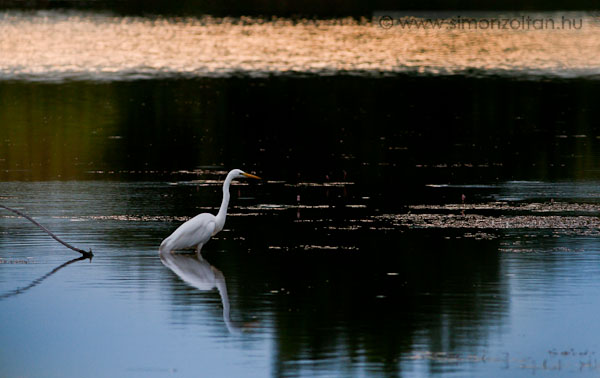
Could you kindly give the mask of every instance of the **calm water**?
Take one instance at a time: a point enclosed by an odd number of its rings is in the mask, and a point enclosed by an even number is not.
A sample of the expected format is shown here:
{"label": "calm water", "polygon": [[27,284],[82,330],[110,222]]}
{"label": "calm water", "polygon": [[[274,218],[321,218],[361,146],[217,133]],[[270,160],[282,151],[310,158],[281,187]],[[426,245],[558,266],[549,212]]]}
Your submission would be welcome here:
{"label": "calm water", "polygon": [[[239,20],[122,18],[99,13],[4,12],[1,18],[0,68],[0,166],[0,203],[22,210],[77,247],[94,250],[94,260],[82,260],[25,221],[7,212],[0,214],[0,376],[18,376],[185,376],[598,376],[600,265],[600,128],[598,124],[597,33],[588,28],[578,34],[541,32],[497,34],[425,33],[405,34],[347,20],[303,26],[284,21],[244,25]],[[261,182],[239,182],[231,188],[232,200],[225,229],[204,247],[202,259],[186,253],[160,260],[157,247],[179,224],[200,212],[215,212],[221,200],[221,183],[230,168],[241,168],[265,177]],[[555,46],[584,51],[579,58],[564,57]],[[27,44],[19,42],[26,36],[37,36]],[[274,32],[274,44],[264,42]]]}
{"label": "calm water", "polygon": [[[512,376],[537,374],[597,376],[598,331],[596,319],[600,272],[597,224],[561,230],[546,226],[499,229],[482,224],[452,228],[397,225],[385,210],[371,207],[368,200],[355,207],[356,199],[334,205],[328,199],[343,194],[343,187],[293,186],[271,183],[235,187],[233,204],[227,226],[204,250],[204,261],[187,254],[161,264],[157,251],[158,244],[182,220],[200,211],[213,210],[220,190],[216,184],[108,181],[54,181],[46,182],[4,182],[0,187],[5,202],[17,204],[67,240],[95,251],[94,261],[83,260],[67,266],[19,295],[11,291],[26,286],[75,256],[20,219],[7,215],[2,217],[0,288],[10,296],[2,298],[2,376],[129,376],[198,375],[251,376],[395,375],[419,376],[423,374]],[[594,203],[599,194],[598,183],[556,184],[546,193],[556,199],[553,205],[539,203],[539,190],[549,190],[546,184],[514,181],[482,188],[461,187],[470,197],[483,190],[491,200],[482,202],[497,212],[493,217],[516,218],[515,209],[501,209],[506,197],[520,196],[512,206],[544,206],[545,214],[528,209],[519,212],[539,219],[559,215],[596,216],[598,209],[578,209],[574,205],[552,209],[558,203]],[[413,210],[423,214],[444,214],[452,211],[427,207]],[[305,206],[296,204],[296,196],[323,200]],[[465,216],[486,216],[490,209],[468,209]],[[214,271],[223,276],[219,290],[205,291],[215,287]],[[289,199],[273,202],[272,192],[281,192]],[[450,188],[436,188],[439,195],[452,193]],[[177,275],[165,265],[188,271]],[[223,314],[224,304],[231,313]]]}

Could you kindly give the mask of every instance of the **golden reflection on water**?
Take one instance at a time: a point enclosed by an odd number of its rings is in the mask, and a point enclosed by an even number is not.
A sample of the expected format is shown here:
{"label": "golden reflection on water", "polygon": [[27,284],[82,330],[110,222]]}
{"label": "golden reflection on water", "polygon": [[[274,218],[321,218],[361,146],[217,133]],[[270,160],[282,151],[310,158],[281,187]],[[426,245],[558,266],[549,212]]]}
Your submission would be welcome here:
{"label": "golden reflection on water", "polygon": [[[1,12],[0,17],[0,77],[9,78],[54,79],[74,78],[101,79],[123,79],[162,75],[219,76],[240,73],[262,74],[296,72],[334,74],[340,72],[386,73],[405,72],[454,74],[472,70],[496,73],[518,73],[528,75],[588,76],[598,74],[600,65],[600,27],[592,15],[583,13],[583,27],[579,30],[408,30],[398,27],[384,29],[375,22],[344,19],[309,22],[297,22],[281,19],[267,21],[255,19],[177,18],[160,18],[120,17],[96,13],[22,12]],[[545,17],[555,17],[554,13],[541,15]]]}

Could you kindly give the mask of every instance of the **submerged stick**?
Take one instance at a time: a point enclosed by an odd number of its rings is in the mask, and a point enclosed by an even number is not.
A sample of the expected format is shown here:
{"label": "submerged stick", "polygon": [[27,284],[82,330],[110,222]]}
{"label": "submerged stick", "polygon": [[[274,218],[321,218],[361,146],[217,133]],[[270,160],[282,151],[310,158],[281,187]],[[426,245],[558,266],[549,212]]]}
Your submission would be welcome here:
{"label": "submerged stick", "polygon": [[46,228],[33,219],[27,215],[19,211],[0,204],[0,207],[12,212],[20,216],[25,218],[44,231],[48,234],[54,239],[68,248],[73,250],[82,254],[82,256],[91,259],[93,256],[92,250],[86,251],[75,247],[62,240]]}

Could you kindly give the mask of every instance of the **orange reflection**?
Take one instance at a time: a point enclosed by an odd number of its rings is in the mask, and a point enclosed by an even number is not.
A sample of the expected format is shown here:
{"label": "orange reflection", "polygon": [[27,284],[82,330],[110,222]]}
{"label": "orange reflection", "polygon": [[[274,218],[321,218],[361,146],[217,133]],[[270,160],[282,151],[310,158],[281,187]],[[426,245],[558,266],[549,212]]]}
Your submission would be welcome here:
{"label": "orange reflection", "polygon": [[[94,13],[24,12],[2,12],[0,16],[0,73],[3,77],[122,79],[161,75],[220,76],[240,72],[263,74],[296,71],[315,73],[336,73],[341,71],[447,73],[451,74],[468,70],[483,70],[495,72],[518,71],[530,74],[546,74],[564,76],[596,74],[600,65],[600,27],[591,15],[582,13],[583,27],[579,30],[408,30],[398,27],[385,29],[372,22],[348,19],[302,22],[281,19],[266,21],[254,19],[178,18],[156,18],[120,17]],[[552,13],[539,17],[555,17]]]}

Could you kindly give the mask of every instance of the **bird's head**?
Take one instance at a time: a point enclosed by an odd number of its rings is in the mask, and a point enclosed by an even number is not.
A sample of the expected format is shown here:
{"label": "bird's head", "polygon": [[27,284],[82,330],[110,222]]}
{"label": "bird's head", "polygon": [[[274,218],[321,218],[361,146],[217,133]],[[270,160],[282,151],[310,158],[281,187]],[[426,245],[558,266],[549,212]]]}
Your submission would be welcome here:
{"label": "bird's head", "polygon": [[261,179],[260,177],[247,173],[239,169],[235,169],[230,172],[231,173],[233,173],[233,178],[242,178],[244,177],[256,179]]}

